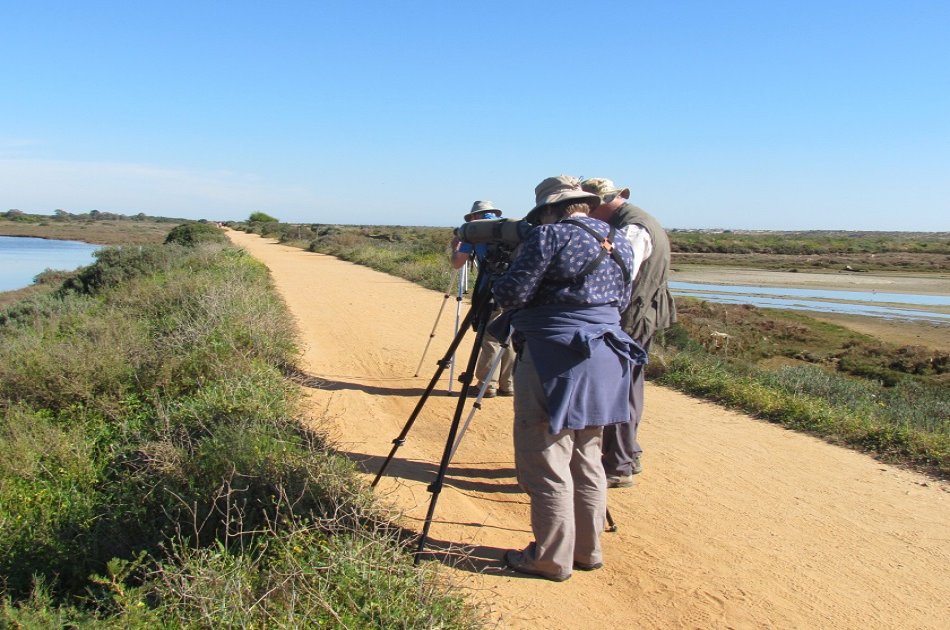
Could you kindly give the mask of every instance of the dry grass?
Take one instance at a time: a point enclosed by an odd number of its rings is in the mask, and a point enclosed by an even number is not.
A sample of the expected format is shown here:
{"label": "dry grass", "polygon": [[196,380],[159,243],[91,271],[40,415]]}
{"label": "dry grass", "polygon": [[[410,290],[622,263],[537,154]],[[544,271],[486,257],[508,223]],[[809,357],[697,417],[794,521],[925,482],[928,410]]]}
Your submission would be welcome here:
{"label": "dry grass", "polygon": [[119,220],[93,220],[59,221],[54,220],[30,222],[8,220],[0,218],[0,235],[9,236],[26,236],[62,240],[71,240],[104,245],[123,245],[158,244],[162,243],[170,230],[181,222],[172,220],[167,221],[123,219]]}

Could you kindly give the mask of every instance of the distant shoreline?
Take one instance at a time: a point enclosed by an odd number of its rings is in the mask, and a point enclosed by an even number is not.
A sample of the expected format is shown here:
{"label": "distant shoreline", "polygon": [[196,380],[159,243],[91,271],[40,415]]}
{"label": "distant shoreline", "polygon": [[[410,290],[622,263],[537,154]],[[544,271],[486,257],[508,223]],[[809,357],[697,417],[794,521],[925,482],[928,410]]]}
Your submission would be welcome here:
{"label": "distant shoreline", "polygon": [[135,245],[163,242],[169,231],[178,224],[167,222],[161,222],[146,220],[131,220],[65,221],[33,222],[4,220],[0,219],[0,236],[41,238],[51,240],[62,240],[77,241],[99,246],[122,245]]}

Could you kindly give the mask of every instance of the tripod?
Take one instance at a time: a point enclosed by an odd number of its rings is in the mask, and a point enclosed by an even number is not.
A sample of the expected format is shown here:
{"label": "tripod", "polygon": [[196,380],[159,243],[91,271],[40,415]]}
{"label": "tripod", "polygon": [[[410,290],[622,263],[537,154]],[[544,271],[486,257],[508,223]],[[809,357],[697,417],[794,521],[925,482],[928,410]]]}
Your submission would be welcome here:
{"label": "tripod", "polygon": [[459,425],[469,389],[468,385],[474,370],[493,304],[490,291],[490,283],[483,266],[477,276],[471,307],[459,326],[456,335],[445,354],[437,363],[437,369],[398,437],[393,440],[393,446],[370,487],[376,487],[399,447],[405,443],[406,437],[428,398],[441,377],[442,372],[451,364],[452,358],[470,326],[475,322],[476,335],[471,353],[464,374],[463,388],[460,393],[436,477],[427,489],[432,495],[422,531],[419,538],[414,560],[417,565],[425,546],[438,499],[444,484],[445,474],[451,458],[460,442]]}
{"label": "tripod", "polygon": [[[464,294],[467,290],[469,274],[469,265],[467,264],[459,269],[454,270],[448,286],[443,296],[443,300],[440,306],[418,365],[413,376],[417,377],[422,366],[431,343],[436,334],[437,328],[446,304],[451,296],[453,286],[457,280],[455,326],[456,334],[459,329],[461,309],[461,304]],[[451,396],[454,379],[454,357],[451,363],[447,389],[447,394]]]}
{"label": "tripod", "polygon": [[[427,489],[432,495],[415,553],[414,563],[418,564],[425,547],[438,499],[444,484],[446,471],[474,414],[470,415],[461,431],[459,426],[482,343],[494,305],[491,296],[491,286],[483,265],[479,270],[475,285],[475,291],[470,308],[445,354],[437,363],[437,368],[399,435],[393,441],[393,446],[380,468],[370,487],[376,487],[399,447],[403,445],[410,430],[440,378],[442,373],[452,363],[452,358],[470,326],[475,323],[476,338],[463,376],[463,387],[460,393],[435,479]],[[606,516],[608,526],[607,531],[617,531],[608,509]],[[485,388],[483,387],[475,401],[478,409]],[[494,361],[491,369],[495,370],[495,363],[500,360],[500,354]],[[507,347],[510,340],[505,338],[503,346]]]}

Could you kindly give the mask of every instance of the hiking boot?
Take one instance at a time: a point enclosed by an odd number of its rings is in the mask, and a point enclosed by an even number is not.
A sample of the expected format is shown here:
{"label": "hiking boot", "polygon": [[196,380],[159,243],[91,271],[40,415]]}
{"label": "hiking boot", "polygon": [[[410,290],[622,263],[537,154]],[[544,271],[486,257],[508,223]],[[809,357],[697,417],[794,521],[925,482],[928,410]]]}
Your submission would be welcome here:
{"label": "hiking boot", "polygon": [[[496,389],[491,387],[488,387],[483,394],[483,398],[492,398],[499,394]],[[475,397],[478,393],[482,385],[470,385],[467,392],[468,396]]]}
{"label": "hiking boot", "polygon": [[562,582],[570,578],[570,574],[563,576],[554,576],[543,573],[531,567],[527,560],[526,560],[522,551],[512,550],[508,550],[505,555],[506,566],[515,571],[521,573],[540,577],[557,582]]}
{"label": "hiking boot", "polygon": [[607,488],[626,488],[634,485],[633,475],[607,475]]}

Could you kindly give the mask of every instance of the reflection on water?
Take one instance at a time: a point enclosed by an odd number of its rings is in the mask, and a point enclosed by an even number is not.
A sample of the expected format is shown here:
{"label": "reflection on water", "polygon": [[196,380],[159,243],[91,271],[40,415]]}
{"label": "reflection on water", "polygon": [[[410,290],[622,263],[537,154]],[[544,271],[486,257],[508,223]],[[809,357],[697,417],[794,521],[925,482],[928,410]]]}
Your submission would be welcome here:
{"label": "reflection on water", "polygon": [[950,324],[950,314],[913,309],[914,306],[950,307],[950,296],[902,294],[837,290],[732,286],[682,282],[670,282],[671,291],[676,295],[689,296],[716,302],[739,304],[750,304],[758,307],[816,311],[817,312],[850,314]]}

